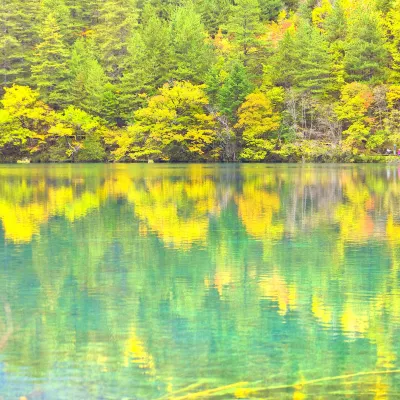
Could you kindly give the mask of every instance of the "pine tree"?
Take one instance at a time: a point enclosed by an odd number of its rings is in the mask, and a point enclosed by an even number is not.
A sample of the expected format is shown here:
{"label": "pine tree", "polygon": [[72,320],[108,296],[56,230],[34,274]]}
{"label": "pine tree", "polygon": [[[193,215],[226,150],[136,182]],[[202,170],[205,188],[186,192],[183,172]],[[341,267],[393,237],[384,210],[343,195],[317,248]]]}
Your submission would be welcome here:
{"label": "pine tree", "polygon": [[128,47],[129,54],[127,58],[127,65],[124,74],[121,79],[120,90],[121,115],[125,122],[128,122],[132,120],[134,111],[135,111],[143,105],[148,93],[152,90],[154,83],[152,80],[152,75],[148,67],[147,49],[140,32],[135,32]]}
{"label": "pine tree", "polygon": [[69,76],[68,65],[69,52],[65,44],[54,14],[49,14],[44,23],[40,33],[41,41],[36,47],[32,64],[32,78],[35,84],[38,88],[43,98],[52,106],[56,108],[66,103],[68,95],[68,80]]}
{"label": "pine tree", "polygon": [[14,37],[10,35],[4,35],[0,43],[0,86],[8,86],[13,83],[17,83],[20,79],[23,74],[23,69],[24,57],[21,43]]}
{"label": "pine tree", "polygon": [[42,0],[41,7],[40,19],[45,20],[49,13],[52,13],[56,19],[58,25],[61,33],[66,43],[72,43],[76,36],[79,31],[79,28],[75,27],[72,22],[72,19],[70,15],[70,8],[66,6],[65,1],[63,0]]}
{"label": "pine tree", "polygon": [[70,63],[71,77],[71,86],[70,90],[73,104],[92,114],[101,116],[105,88],[109,81],[102,67],[94,56],[90,42],[82,38],[76,41],[72,50]]}
{"label": "pine tree", "polygon": [[178,8],[172,16],[170,31],[173,53],[173,58],[175,66],[173,73],[173,77],[179,80],[189,80],[196,83],[201,83],[204,79],[206,73],[212,62],[212,58],[211,48],[206,42],[207,37],[204,26],[201,21],[200,15],[196,13],[192,5]]}
{"label": "pine tree", "polygon": [[219,108],[222,114],[228,117],[231,122],[235,124],[237,117],[236,112],[248,94],[252,91],[253,87],[251,83],[245,67],[240,62],[236,61],[232,66],[228,76],[221,87],[218,97]]}
{"label": "pine tree", "polygon": [[267,71],[271,74],[270,80],[275,85],[290,88],[295,84],[295,77],[298,59],[296,56],[296,50],[295,35],[292,30],[288,30],[284,35],[282,40],[280,41],[276,52],[271,59],[271,68]]}
{"label": "pine tree", "polygon": [[332,69],[333,67],[328,44],[324,37],[317,28],[314,27],[304,20],[300,25],[295,37],[295,47],[296,51],[294,55],[295,57],[294,83],[297,88],[315,94],[321,95],[325,94],[332,88],[333,82]]}
{"label": "pine tree", "polygon": [[99,22],[95,35],[102,64],[111,80],[115,82],[122,76],[124,60],[128,53],[127,48],[128,42],[133,32],[134,27],[137,25],[137,12],[135,0],[105,0],[102,4],[100,11]]}
{"label": "pine tree", "polygon": [[282,0],[259,0],[259,2],[261,13],[261,20],[264,21],[275,20],[278,16],[280,12],[284,7],[284,4]]}
{"label": "pine tree", "polygon": [[37,31],[37,19],[39,7],[39,0],[34,0],[27,2],[20,0],[3,0],[0,9],[0,30],[1,34],[0,47],[0,86],[8,86],[13,83],[27,84],[30,76],[30,58],[32,54],[32,49],[38,40]]}
{"label": "pine tree", "polygon": [[388,39],[388,44],[390,55],[390,65],[391,69],[390,74],[390,81],[397,84],[400,83],[400,1],[398,0],[394,4],[393,8],[389,11],[386,17],[387,35]]}
{"label": "pine tree", "polygon": [[194,3],[197,11],[201,16],[202,21],[210,35],[215,35],[220,27],[224,24],[226,20],[230,18],[232,10],[232,0],[201,0]]}
{"label": "pine tree", "polygon": [[359,7],[354,13],[350,22],[348,40],[346,44],[346,53],[344,59],[344,63],[346,75],[347,82],[359,81],[379,83],[384,80],[388,63],[388,55],[382,33],[378,25],[378,15],[366,7]]}
{"label": "pine tree", "polygon": [[260,44],[257,37],[264,30],[260,21],[261,13],[258,0],[238,0],[233,8],[232,13],[227,26],[228,31],[233,37],[234,42],[236,43],[239,49],[239,53],[243,59],[246,66],[249,62],[249,59],[254,56],[259,48]]}
{"label": "pine tree", "polygon": [[145,22],[140,32],[142,41],[144,45],[144,56],[143,63],[136,65],[130,65],[135,68],[144,68],[150,76],[150,81],[153,88],[157,89],[163,86],[164,83],[172,77],[171,73],[173,72],[172,56],[173,52],[169,27],[167,23],[153,14]]}

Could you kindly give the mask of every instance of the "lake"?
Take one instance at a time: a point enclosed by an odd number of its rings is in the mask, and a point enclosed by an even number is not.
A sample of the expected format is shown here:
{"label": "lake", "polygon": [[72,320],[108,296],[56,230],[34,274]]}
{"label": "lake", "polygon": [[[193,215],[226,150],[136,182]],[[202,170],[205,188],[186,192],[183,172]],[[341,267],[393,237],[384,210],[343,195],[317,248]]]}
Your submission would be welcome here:
{"label": "lake", "polygon": [[382,399],[400,397],[400,167],[381,165],[118,165],[18,165],[0,166],[0,399],[220,399],[243,398],[284,399]]}

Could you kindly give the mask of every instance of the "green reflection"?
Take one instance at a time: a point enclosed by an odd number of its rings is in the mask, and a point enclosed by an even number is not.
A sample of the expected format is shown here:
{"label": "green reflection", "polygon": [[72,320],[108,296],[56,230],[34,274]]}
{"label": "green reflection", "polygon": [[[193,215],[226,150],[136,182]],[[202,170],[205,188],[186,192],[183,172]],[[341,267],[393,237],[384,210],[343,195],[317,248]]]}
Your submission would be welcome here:
{"label": "green reflection", "polygon": [[13,166],[0,168],[0,263],[0,396],[11,399],[38,394],[56,399],[188,398],[342,398],[395,398],[399,393],[398,336],[400,322],[399,260],[400,238],[400,182],[397,168],[384,166],[154,165],[66,165],[58,166]]}

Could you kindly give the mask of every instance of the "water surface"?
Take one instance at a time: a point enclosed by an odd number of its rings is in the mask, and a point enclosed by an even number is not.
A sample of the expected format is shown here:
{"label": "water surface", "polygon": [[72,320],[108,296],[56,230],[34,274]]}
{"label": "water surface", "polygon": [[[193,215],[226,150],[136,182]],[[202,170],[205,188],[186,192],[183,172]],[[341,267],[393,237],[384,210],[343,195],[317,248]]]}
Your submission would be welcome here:
{"label": "water surface", "polygon": [[400,398],[400,340],[400,169],[394,166],[354,165],[154,165],[93,165],[1,166],[0,171],[0,399],[135,399],[215,399],[248,398],[280,399],[331,398],[371,399]]}

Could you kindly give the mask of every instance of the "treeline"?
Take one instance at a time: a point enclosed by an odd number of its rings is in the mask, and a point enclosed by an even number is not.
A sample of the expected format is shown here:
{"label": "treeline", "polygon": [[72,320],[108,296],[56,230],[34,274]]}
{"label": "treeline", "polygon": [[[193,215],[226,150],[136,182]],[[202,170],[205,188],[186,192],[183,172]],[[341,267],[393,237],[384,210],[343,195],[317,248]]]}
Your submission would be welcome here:
{"label": "treeline", "polygon": [[189,161],[340,161],[375,160],[389,148],[400,147],[400,0],[146,0],[4,0],[0,13],[1,34],[0,53],[1,104],[0,115],[0,161],[13,161],[25,158],[35,161],[138,161],[142,160]]}

